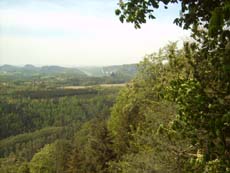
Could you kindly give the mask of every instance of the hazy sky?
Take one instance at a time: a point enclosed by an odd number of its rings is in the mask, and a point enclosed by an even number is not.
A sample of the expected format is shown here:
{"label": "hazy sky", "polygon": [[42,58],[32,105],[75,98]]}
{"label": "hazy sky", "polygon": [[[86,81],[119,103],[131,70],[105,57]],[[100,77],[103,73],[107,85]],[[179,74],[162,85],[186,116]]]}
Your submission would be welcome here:
{"label": "hazy sky", "polygon": [[157,20],[151,21],[141,27],[143,29],[135,30],[132,24],[121,24],[117,16],[115,16],[114,11],[117,7],[118,0],[26,0],[0,0],[0,64],[25,65],[23,64],[46,65],[62,65],[67,66],[90,65],[106,65],[119,64],[136,63],[140,61],[144,55],[155,51],[166,44],[170,41],[185,40],[188,33],[184,31],[172,23],[173,19],[179,15],[179,10],[178,6],[173,6],[167,10],[161,9],[156,12]]}

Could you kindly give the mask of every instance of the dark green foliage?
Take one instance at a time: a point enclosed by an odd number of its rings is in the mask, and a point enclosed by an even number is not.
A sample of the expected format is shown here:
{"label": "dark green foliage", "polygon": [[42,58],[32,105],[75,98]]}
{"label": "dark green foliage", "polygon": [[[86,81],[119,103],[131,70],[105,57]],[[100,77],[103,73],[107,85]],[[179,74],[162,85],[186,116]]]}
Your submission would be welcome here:
{"label": "dark green foliage", "polygon": [[[178,166],[182,166],[183,161],[180,156],[178,156],[183,145],[185,149],[189,145],[189,141],[187,142],[183,139],[179,139],[178,135],[174,135],[175,131],[170,128],[170,122],[175,118],[176,112],[176,105],[164,99],[167,95],[167,87],[170,83],[178,75],[170,67],[180,65],[175,62],[183,59],[184,52],[181,50],[177,50],[175,44],[172,44],[160,50],[158,54],[154,54],[147,56],[139,66],[139,73],[132,83],[122,90],[113,109],[108,125],[113,137],[113,147],[116,154],[116,159],[110,162],[110,172],[171,172],[179,169]],[[181,162],[177,163],[175,158],[181,159]],[[184,72],[183,65],[179,71]]]}
{"label": "dark green foliage", "polygon": [[117,93],[120,89],[120,87],[87,87],[80,89],[65,89],[67,88],[57,89],[58,85],[53,89],[32,87],[35,85],[25,78],[22,79],[25,81],[19,84],[12,82],[0,84],[1,93],[0,96],[0,139],[0,172],[6,173],[25,172],[57,172],[64,173],[68,170],[72,151],[72,141],[75,133],[79,130],[84,123],[96,117],[101,117],[106,118],[110,113],[110,108],[113,104]]}
{"label": "dark green foliage", "polygon": [[[99,113],[103,105],[103,109],[107,109],[113,104],[114,100],[114,93],[118,90],[114,89],[99,89],[64,90],[54,90],[49,92],[48,90],[40,91],[19,91],[20,95],[17,94],[17,98],[14,98],[18,91],[11,94],[3,101],[2,99],[0,102],[0,114],[2,115],[0,118],[0,138],[3,138],[21,133],[29,132],[49,126],[65,126],[77,121],[85,121],[95,114]],[[73,94],[78,96],[70,96]],[[34,99],[30,99],[31,96]],[[95,107],[96,104],[99,107]],[[66,97],[59,97],[64,96]]]}
{"label": "dark green foliage", "polygon": [[[185,29],[191,29],[193,38],[197,43],[186,43],[184,47],[184,52],[181,59],[172,49],[168,55],[171,74],[166,75],[173,77],[172,79],[159,81],[161,83],[169,80],[163,90],[163,98],[173,101],[177,106],[177,115],[172,122],[172,126],[166,130],[172,129],[178,136],[191,140],[191,149],[181,153],[180,163],[184,163],[179,167],[178,172],[229,172],[229,163],[230,165],[229,154],[230,150],[229,143],[230,136],[229,116],[230,75],[229,70],[230,63],[229,59],[230,55],[229,48],[230,35],[229,26],[229,7],[230,3],[229,0],[194,0],[196,1],[168,0],[155,1],[149,0],[130,0],[126,1],[120,1],[120,9],[115,12],[119,15],[121,22],[125,21],[134,23],[136,28],[140,28],[141,24],[146,22],[147,18],[153,18],[154,10],[158,8],[162,4],[167,7],[171,3],[181,3],[181,9],[180,17],[174,20],[175,23]],[[185,155],[191,161],[187,163],[182,160]],[[160,128],[159,132],[163,132],[165,128]],[[153,87],[159,83],[154,83]],[[179,139],[180,143],[184,140]]]}
{"label": "dark green foliage", "polygon": [[46,143],[50,143],[54,141],[60,136],[62,131],[64,127],[49,127],[51,128],[46,128],[36,131],[32,133],[21,134],[19,135],[6,138],[0,141],[0,156],[8,156],[11,152],[15,153],[17,156],[21,156],[25,158],[26,160],[30,160],[35,153],[36,153],[38,149],[42,148]]}
{"label": "dark green foliage", "polygon": [[176,50],[175,44],[171,44],[164,49],[160,50],[158,54],[151,55],[142,62],[139,67],[140,70],[137,76],[128,87],[121,92],[114,107],[108,124],[113,137],[113,145],[117,158],[110,162],[111,172],[169,172],[202,172],[206,171],[215,172],[225,172],[229,170],[229,110],[230,105],[228,100],[229,92],[229,76],[215,63],[210,63],[210,60],[215,59],[218,52],[218,57],[225,59],[227,55],[223,53],[219,50],[215,52],[206,53],[206,59],[201,59],[205,52],[194,45],[185,44],[184,50]]}
{"label": "dark green foliage", "polygon": [[72,173],[79,172],[79,173],[90,172],[94,172],[107,173],[108,171],[108,162],[114,159],[114,155],[112,146],[112,142],[111,137],[107,128],[105,120],[101,117],[98,117],[98,118],[91,121],[85,124],[80,131],[76,134],[75,138],[74,149],[71,155],[71,158],[69,163],[69,167],[68,171]]}
{"label": "dark green foliage", "polygon": [[27,162],[23,163],[22,163],[19,168],[18,171],[18,173],[30,173],[29,166]]}
{"label": "dark green foliage", "polygon": [[35,154],[30,162],[29,166],[30,170],[31,173],[38,173],[42,172],[53,173],[65,173],[67,170],[67,160],[68,160],[71,149],[71,144],[68,142],[70,141],[62,140],[57,140],[57,141],[51,144],[48,144],[43,147],[40,151]]}
{"label": "dark green foliage", "polygon": [[[222,59],[228,58],[230,56],[225,53],[226,49],[221,49],[211,52],[207,52],[205,48],[198,51],[198,52],[192,55],[186,47],[186,52],[192,68],[193,75],[191,79],[178,79],[173,81],[171,85],[171,90],[173,94],[173,98],[178,105],[178,121],[186,124],[177,130],[185,130],[187,135],[193,138],[193,144],[197,149],[203,158],[200,160],[201,164],[197,164],[197,169],[208,169],[215,165],[210,166],[209,163],[218,162],[219,166],[218,171],[225,172],[230,161],[229,158],[229,132],[230,128],[228,120],[225,118],[228,116],[230,104],[227,98],[229,94],[229,72],[224,70],[223,69]],[[214,61],[218,59],[220,61]]]}
{"label": "dark green foliage", "polygon": [[55,160],[56,173],[66,173],[68,170],[68,160],[69,160],[71,156],[71,152],[73,149],[72,145],[70,141],[61,139],[62,140],[58,140],[54,143],[55,145],[55,152],[54,156]]}
{"label": "dark green foliage", "polygon": [[90,89],[80,89],[76,90],[72,89],[66,90],[68,89],[62,89],[42,90],[20,91],[19,91],[13,94],[17,97],[24,97],[34,99],[43,99],[52,98],[54,99],[59,97],[70,96],[79,96],[79,97],[83,95],[83,97],[91,96],[99,94],[99,92],[97,90],[88,88]]}
{"label": "dark green foliage", "polygon": [[21,164],[22,164],[26,163],[24,161],[22,162],[18,160],[17,159],[16,157],[12,152],[9,157],[4,158],[0,158],[0,172],[3,173],[15,173],[19,171]]}

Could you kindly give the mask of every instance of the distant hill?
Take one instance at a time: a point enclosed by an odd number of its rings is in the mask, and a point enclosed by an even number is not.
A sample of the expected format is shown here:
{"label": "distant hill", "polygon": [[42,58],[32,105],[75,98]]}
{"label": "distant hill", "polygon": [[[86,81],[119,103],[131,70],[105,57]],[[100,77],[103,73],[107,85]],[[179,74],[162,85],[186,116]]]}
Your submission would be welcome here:
{"label": "distant hill", "polygon": [[80,67],[70,68],[58,66],[47,66],[37,67],[33,65],[29,64],[26,65],[22,67],[17,66],[7,65],[0,66],[0,74],[4,74],[15,75],[13,74],[27,76],[42,75],[63,74],[72,74],[80,76],[100,77],[109,76],[117,76],[127,78],[131,78],[136,74],[137,70],[137,65],[135,64],[120,65],[95,67],[94,66],[90,67],[91,66],[85,67]]}
{"label": "distant hill", "polygon": [[7,65],[0,66],[0,72],[16,72],[20,67],[9,65],[5,64]]}
{"label": "distant hill", "polygon": [[14,74],[22,75],[26,76],[30,76],[46,74],[73,74],[82,76],[86,76],[86,74],[78,69],[76,68],[69,68],[57,66],[48,66],[38,67],[28,64],[22,67],[17,66],[7,65],[0,66],[0,73],[9,74],[13,75]]}
{"label": "distant hill", "polygon": [[49,74],[56,73],[54,74],[61,73],[69,73],[81,75],[86,75],[85,73],[76,68],[70,68],[58,66],[45,66],[41,67],[41,72],[46,74],[49,73],[47,74],[51,73]]}

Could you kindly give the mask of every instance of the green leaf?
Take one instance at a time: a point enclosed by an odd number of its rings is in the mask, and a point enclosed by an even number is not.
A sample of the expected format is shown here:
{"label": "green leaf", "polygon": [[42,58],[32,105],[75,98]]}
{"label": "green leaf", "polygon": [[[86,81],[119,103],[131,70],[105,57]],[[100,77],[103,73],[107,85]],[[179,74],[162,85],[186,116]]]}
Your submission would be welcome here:
{"label": "green leaf", "polygon": [[119,18],[122,23],[124,22],[124,20],[125,16],[123,15],[122,14]]}
{"label": "green leaf", "polygon": [[120,9],[116,9],[115,12],[116,15],[120,15],[121,13]]}
{"label": "green leaf", "polygon": [[149,15],[149,19],[155,19],[156,17],[151,14]]}

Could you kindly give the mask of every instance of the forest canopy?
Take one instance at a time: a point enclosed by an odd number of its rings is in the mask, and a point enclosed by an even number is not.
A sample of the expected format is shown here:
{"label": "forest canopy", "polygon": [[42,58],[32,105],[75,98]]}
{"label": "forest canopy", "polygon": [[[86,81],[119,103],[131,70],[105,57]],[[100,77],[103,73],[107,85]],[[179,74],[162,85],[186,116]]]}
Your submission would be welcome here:
{"label": "forest canopy", "polygon": [[[230,173],[230,166],[230,51],[229,18],[230,0],[126,0],[119,3],[120,8],[115,11],[121,21],[131,22],[139,29],[143,23],[147,22],[147,18],[154,19],[154,11],[161,5],[168,9],[169,4],[180,3],[181,7],[181,15],[173,21],[185,29],[190,29],[193,41],[185,42],[183,48],[178,48],[176,42],[171,42],[157,52],[147,55],[138,65],[138,73],[125,86],[104,88],[97,86],[75,90],[60,89],[60,76],[54,76],[47,80],[23,78],[23,82],[15,82],[14,78],[8,81],[4,75],[4,84],[0,82],[0,89],[5,92],[0,93],[0,131],[0,172],[7,173],[31,173],[42,172],[53,173],[57,172],[68,173],[186,173]],[[121,70],[126,75],[112,75],[109,81],[126,81],[130,75],[129,71]],[[67,84],[77,84],[76,78],[67,75],[62,77]],[[99,78],[83,78],[79,81],[84,84],[93,79],[97,84],[106,81]]]}
{"label": "forest canopy", "polygon": [[[230,80],[230,26],[230,1],[226,0],[185,0],[187,1],[169,0],[156,1],[154,0],[132,0],[124,1],[120,0],[119,7],[115,12],[123,23],[124,21],[134,23],[135,28],[140,28],[142,24],[147,22],[147,18],[154,19],[154,11],[161,5],[168,9],[169,4],[177,3],[181,3],[180,16],[173,21],[185,29],[190,29],[192,32],[191,36],[195,41],[184,44],[183,52],[178,56],[178,50],[172,47],[168,51],[169,70],[171,74],[164,78],[162,82],[166,85],[165,89],[162,95],[164,99],[170,100],[177,105],[176,114],[172,121],[171,127],[167,128],[167,131],[173,130],[177,136],[182,138],[176,141],[183,144],[183,138],[187,137],[187,141],[191,140],[190,147],[186,149],[186,145],[179,150],[183,151],[179,159],[183,166],[180,165],[178,172],[188,171],[191,172],[229,172],[229,149],[230,151],[229,134],[230,126],[229,122],[230,116],[229,112]],[[190,165],[183,165],[186,157],[190,159]],[[158,56],[152,59],[162,56],[162,51]],[[170,75],[175,75],[171,81]],[[156,81],[152,86],[153,87],[157,85]],[[159,72],[161,75],[166,73]],[[156,66],[155,62],[152,66]],[[158,74],[156,78],[160,78]]]}

